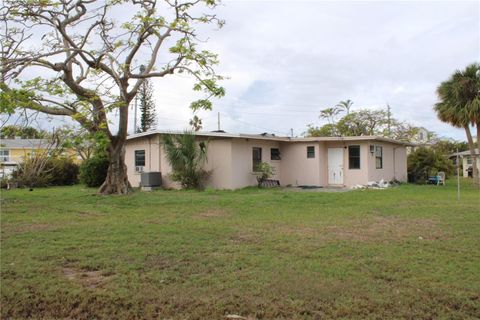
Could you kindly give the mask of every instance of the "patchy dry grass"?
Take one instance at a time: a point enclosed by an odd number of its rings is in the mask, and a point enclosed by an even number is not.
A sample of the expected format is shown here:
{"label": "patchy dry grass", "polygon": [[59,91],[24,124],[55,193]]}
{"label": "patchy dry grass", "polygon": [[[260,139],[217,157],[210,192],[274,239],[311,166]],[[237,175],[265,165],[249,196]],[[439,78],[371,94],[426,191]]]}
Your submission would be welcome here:
{"label": "patchy dry grass", "polygon": [[69,280],[75,283],[90,289],[101,288],[106,282],[110,280],[111,276],[112,275],[104,274],[100,271],[96,270],[86,271],[88,270],[81,270],[71,267],[63,267],[62,270],[63,275]]}
{"label": "patchy dry grass", "polygon": [[78,187],[39,189],[34,191],[16,190],[2,193],[1,232],[1,319],[311,319],[477,319],[480,315],[480,192],[465,180],[462,189],[462,201],[456,201],[455,186],[448,182],[446,187],[406,185],[393,189],[333,193],[246,189],[233,192],[208,190],[204,192],[160,191],[134,194],[123,197],[105,197],[93,195],[95,190]]}

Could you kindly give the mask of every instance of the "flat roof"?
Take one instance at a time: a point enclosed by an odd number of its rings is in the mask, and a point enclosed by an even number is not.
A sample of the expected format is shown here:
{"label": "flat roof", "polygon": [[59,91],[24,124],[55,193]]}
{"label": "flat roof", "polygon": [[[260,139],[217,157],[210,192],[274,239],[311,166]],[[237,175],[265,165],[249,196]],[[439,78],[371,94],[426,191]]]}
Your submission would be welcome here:
{"label": "flat roof", "polygon": [[[277,136],[269,134],[250,134],[232,133],[213,131],[215,132],[205,132],[200,131],[193,133],[198,136],[226,138],[239,138],[252,139],[276,141],[287,142],[326,142],[330,141],[334,142],[343,141],[375,141],[384,142],[408,146],[414,146],[415,144],[378,136],[357,136],[335,137],[306,137],[294,138],[286,136]],[[185,132],[183,131],[152,130],[152,131],[134,134],[127,136],[127,140],[130,140],[153,135],[178,134],[182,134]]]}

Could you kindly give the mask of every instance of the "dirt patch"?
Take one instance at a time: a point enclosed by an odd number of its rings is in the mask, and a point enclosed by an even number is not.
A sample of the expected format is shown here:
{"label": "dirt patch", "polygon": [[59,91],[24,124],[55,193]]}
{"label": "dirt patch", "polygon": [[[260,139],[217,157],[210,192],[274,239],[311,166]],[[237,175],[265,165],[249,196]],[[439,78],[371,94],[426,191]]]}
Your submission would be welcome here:
{"label": "dirt patch", "polygon": [[323,240],[346,240],[364,242],[377,242],[397,240],[402,240],[410,238],[416,238],[420,240],[433,240],[445,238],[445,233],[438,225],[435,221],[426,219],[405,219],[394,217],[376,217],[368,218],[356,219],[345,224],[325,226],[320,226],[317,228],[309,226],[303,226],[281,227],[281,231],[292,234],[310,238],[320,238]]}
{"label": "dirt patch", "polygon": [[87,271],[78,269],[71,267],[65,267],[61,269],[63,274],[68,280],[79,284],[90,289],[93,289],[101,287],[109,281],[112,275],[108,275],[104,274],[100,271],[96,270],[92,271]]}
{"label": "dirt patch", "polygon": [[86,211],[77,211],[76,213],[79,215],[83,217],[97,216],[101,215],[100,214],[96,212]]}
{"label": "dirt patch", "polygon": [[194,214],[194,217],[201,218],[209,218],[224,217],[229,216],[229,212],[227,210],[220,208],[211,208],[206,210],[198,212]]}
{"label": "dirt patch", "polygon": [[257,244],[261,243],[261,240],[259,235],[252,233],[236,233],[231,236],[229,240],[233,243],[236,244]]}
{"label": "dirt patch", "polygon": [[18,234],[34,232],[48,231],[52,231],[57,229],[60,227],[54,225],[41,223],[36,223],[38,224],[15,225],[5,226],[5,223],[3,226],[4,230],[11,230],[12,233]]}

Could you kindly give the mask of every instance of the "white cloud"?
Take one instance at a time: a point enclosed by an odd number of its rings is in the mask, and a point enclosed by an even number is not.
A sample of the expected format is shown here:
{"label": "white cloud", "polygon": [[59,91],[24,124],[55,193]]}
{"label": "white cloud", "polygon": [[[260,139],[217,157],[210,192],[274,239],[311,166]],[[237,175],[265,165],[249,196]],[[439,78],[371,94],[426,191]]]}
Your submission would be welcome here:
{"label": "white cloud", "polygon": [[[221,112],[222,128],[231,132],[261,132],[266,131],[287,134],[292,127],[297,135],[303,132],[308,123],[319,123],[318,110],[348,98],[354,101],[354,108],[363,107],[379,108],[389,103],[396,118],[437,131],[441,135],[464,140],[464,133],[438,121],[432,109],[436,99],[435,88],[454,71],[480,59],[480,3],[458,1],[394,2],[250,1],[227,1],[217,10],[218,15],[226,20],[226,26],[218,32],[210,26],[202,29],[201,38],[210,40],[204,46],[220,55],[219,73],[231,77],[224,82],[228,94],[222,99],[215,102],[213,112],[201,112],[206,130],[215,130],[217,125],[217,112]],[[165,129],[180,129],[186,127],[191,114],[188,105],[199,96],[192,91],[193,81],[189,78],[170,76],[154,81],[160,128]]]}

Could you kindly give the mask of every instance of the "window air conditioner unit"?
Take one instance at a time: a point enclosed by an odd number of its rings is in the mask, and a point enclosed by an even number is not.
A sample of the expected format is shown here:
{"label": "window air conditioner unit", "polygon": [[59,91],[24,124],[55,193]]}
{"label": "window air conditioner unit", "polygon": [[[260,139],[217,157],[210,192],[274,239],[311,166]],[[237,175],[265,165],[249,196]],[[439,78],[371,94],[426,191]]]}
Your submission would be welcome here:
{"label": "window air conditioner unit", "polygon": [[143,172],[144,170],[144,166],[135,166],[135,172]]}

